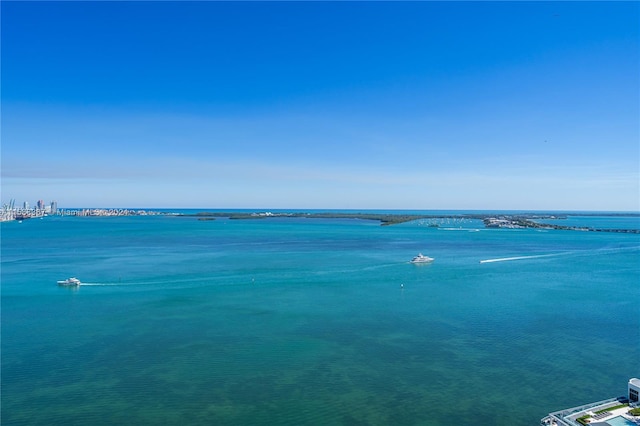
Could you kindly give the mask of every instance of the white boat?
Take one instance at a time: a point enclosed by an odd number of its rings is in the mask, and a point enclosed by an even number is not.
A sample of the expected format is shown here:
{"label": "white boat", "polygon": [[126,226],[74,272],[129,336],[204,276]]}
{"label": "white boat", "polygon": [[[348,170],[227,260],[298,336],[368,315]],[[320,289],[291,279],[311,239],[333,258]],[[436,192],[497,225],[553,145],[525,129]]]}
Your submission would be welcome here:
{"label": "white boat", "polygon": [[421,253],[418,254],[418,255],[414,257],[411,261],[411,263],[419,264],[430,263],[434,261],[434,258],[428,257],[430,256],[425,256]]}
{"label": "white boat", "polygon": [[80,286],[81,284],[80,280],[74,277],[72,277],[65,280],[57,281],[57,284],[61,286]]}

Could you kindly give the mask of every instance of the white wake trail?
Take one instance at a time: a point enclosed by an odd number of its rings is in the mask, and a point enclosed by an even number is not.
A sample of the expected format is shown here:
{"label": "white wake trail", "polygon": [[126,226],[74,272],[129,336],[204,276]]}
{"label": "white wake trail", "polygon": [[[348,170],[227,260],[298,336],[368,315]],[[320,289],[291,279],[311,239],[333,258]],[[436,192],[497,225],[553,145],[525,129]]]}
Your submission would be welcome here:
{"label": "white wake trail", "polygon": [[490,259],[484,260],[480,260],[480,263],[489,263],[509,261],[528,259],[542,258],[549,257],[559,256],[567,253],[559,253],[557,254],[536,255],[528,256],[522,256],[502,258]]}
{"label": "white wake trail", "polygon": [[87,283],[83,282],[79,285],[84,286],[114,286],[121,285],[123,284],[113,283]]}
{"label": "white wake trail", "polygon": [[559,253],[539,255],[523,256],[501,258],[480,260],[480,263],[490,263],[499,262],[520,260],[540,258],[572,255],[575,256],[587,256],[585,255],[593,256],[594,252],[605,254],[611,254],[628,251],[636,251],[640,249],[639,245],[622,247],[604,247],[592,250],[560,252]]}

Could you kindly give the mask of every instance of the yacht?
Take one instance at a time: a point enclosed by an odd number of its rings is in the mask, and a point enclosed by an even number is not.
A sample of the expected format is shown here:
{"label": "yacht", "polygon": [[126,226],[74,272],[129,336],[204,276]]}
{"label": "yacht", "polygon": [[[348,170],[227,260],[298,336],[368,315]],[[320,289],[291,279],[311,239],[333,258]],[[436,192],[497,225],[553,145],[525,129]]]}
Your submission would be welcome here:
{"label": "yacht", "polygon": [[428,257],[430,256],[425,256],[421,253],[418,254],[418,255],[414,257],[411,261],[411,263],[421,264],[426,263],[430,263],[434,261],[434,258]]}
{"label": "yacht", "polygon": [[80,286],[81,284],[80,280],[76,278],[72,277],[65,280],[57,281],[57,284],[61,286]]}

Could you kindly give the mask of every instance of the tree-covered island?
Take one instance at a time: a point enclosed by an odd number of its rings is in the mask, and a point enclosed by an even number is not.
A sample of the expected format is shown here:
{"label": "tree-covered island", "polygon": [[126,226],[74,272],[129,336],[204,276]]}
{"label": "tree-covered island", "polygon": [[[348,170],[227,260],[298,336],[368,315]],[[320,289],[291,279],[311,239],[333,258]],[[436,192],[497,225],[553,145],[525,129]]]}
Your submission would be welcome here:
{"label": "tree-covered island", "polygon": [[[501,214],[497,215],[488,213],[454,214],[435,215],[431,214],[403,214],[334,212],[211,212],[201,212],[193,214],[184,214],[180,216],[196,217],[200,220],[214,220],[218,218],[226,218],[236,220],[252,220],[278,217],[285,218],[300,218],[351,219],[372,220],[380,222],[382,226],[386,226],[419,220],[435,220],[452,219],[456,220],[473,219],[482,220],[486,228],[526,228],[602,232],[633,233],[640,234],[640,229],[601,229],[588,227],[566,226],[546,223],[542,221],[549,220],[566,219],[567,215],[528,213],[520,213],[512,215]],[[627,214],[614,214],[620,216],[627,216],[640,217],[639,213],[631,213]],[[578,216],[589,216],[593,214],[574,214]],[[429,226],[438,227],[437,223]]]}

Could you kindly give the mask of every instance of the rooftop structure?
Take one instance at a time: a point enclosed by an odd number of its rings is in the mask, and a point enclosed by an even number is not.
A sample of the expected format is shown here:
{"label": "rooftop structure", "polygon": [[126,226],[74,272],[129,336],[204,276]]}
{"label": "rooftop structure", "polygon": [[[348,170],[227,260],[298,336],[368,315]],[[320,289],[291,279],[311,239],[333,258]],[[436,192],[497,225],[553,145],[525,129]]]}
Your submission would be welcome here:
{"label": "rooftop structure", "polygon": [[639,402],[640,384],[640,379],[636,378],[633,378],[629,380],[628,387],[628,396],[629,402],[633,404],[637,404]]}
{"label": "rooftop structure", "polygon": [[542,426],[584,426],[586,425],[595,426],[640,425],[640,416],[635,416],[629,411],[640,406],[638,398],[640,391],[640,379],[636,378],[631,378],[628,383],[628,391],[627,396],[622,396],[559,411],[551,413],[540,421]]}

